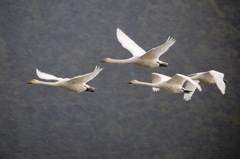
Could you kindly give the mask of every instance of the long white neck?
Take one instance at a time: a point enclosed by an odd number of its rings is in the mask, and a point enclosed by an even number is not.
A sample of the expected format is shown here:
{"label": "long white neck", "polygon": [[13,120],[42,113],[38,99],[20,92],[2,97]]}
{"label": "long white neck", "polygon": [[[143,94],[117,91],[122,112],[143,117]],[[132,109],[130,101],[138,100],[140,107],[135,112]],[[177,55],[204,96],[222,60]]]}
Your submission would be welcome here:
{"label": "long white neck", "polygon": [[130,59],[113,59],[109,58],[107,62],[107,63],[111,63],[124,64],[128,64],[133,63],[133,61],[130,57]]}
{"label": "long white neck", "polygon": [[59,85],[55,82],[49,82],[36,80],[31,84],[37,84],[46,85],[53,86],[57,86]]}
{"label": "long white neck", "polygon": [[151,87],[156,87],[156,84],[154,83],[143,82],[139,81],[135,81],[134,84],[143,85]]}

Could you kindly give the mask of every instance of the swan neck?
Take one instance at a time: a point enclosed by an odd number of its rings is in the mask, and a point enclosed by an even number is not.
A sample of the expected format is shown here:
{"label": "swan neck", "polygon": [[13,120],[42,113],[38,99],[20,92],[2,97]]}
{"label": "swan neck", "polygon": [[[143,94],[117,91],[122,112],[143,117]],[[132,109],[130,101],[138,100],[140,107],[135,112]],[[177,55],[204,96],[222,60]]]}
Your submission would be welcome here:
{"label": "swan neck", "polygon": [[37,84],[46,85],[53,86],[57,86],[55,82],[51,82],[41,81],[36,81],[32,84]]}
{"label": "swan neck", "polygon": [[143,85],[153,87],[155,86],[155,84],[146,82],[136,81],[135,84]]}
{"label": "swan neck", "polygon": [[109,59],[109,61],[107,62],[112,63],[123,64],[127,64],[131,63],[131,60],[127,59]]}

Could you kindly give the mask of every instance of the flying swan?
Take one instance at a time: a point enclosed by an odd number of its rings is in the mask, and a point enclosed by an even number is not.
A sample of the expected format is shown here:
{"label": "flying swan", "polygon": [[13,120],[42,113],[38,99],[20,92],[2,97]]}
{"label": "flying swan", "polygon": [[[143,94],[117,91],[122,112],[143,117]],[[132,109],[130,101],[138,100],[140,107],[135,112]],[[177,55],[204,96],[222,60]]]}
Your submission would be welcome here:
{"label": "flying swan", "polygon": [[[224,79],[224,74],[220,72],[213,70],[209,70],[211,71],[196,73],[188,75],[190,78],[198,83],[201,82],[209,84],[216,84],[219,89],[223,95],[224,94],[225,94],[226,85],[224,84],[228,82],[228,81]],[[192,91],[188,94],[186,94],[185,93],[184,98],[186,101],[190,100],[196,88],[195,86],[188,82],[186,82],[186,88]]]}
{"label": "flying swan", "polygon": [[148,68],[153,68],[161,66],[166,67],[168,66],[168,63],[164,62],[159,60],[159,57],[163,54],[175,43],[175,39],[169,37],[165,43],[157,47],[152,49],[147,52],[145,51],[132,40],[122,31],[118,28],[117,29],[117,33],[116,31],[118,41],[122,44],[123,47],[132,53],[133,57],[126,59],[116,59],[106,58],[101,61],[104,63],[108,63],[127,64],[134,64]]}
{"label": "flying swan", "polygon": [[29,81],[28,84],[39,84],[53,86],[62,88],[66,90],[79,93],[85,91],[87,91],[94,92],[95,88],[85,84],[97,76],[103,69],[99,67],[96,66],[94,71],[90,73],[84,75],[80,75],[72,78],[62,78],[56,77],[53,75],[52,75],[45,73],[42,72],[37,69],[36,68],[36,73],[39,78],[47,80],[56,80],[56,82],[51,82],[41,81],[34,79]]}
{"label": "flying swan", "polygon": [[201,90],[201,89],[200,85],[191,79],[191,78],[181,74],[177,74],[172,77],[172,78],[165,75],[160,74],[156,73],[152,73],[152,83],[142,82],[141,82],[137,80],[132,80],[128,83],[131,84],[136,84],[148,86],[152,87],[152,90],[155,92],[160,90],[160,89],[170,93],[176,94],[178,93],[182,93],[187,94],[191,92],[192,91],[185,88],[183,88],[183,85],[186,80],[187,81],[196,87],[200,92]]}

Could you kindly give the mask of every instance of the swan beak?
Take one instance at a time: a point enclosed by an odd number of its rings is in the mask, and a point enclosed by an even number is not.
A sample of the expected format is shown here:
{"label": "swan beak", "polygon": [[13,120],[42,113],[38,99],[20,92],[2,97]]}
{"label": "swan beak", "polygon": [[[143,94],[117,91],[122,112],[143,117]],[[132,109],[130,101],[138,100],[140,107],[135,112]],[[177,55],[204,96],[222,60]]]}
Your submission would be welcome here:
{"label": "swan beak", "polygon": [[225,78],[224,81],[223,79],[224,83],[228,83],[228,82]]}
{"label": "swan beak", "polygon": [[128,81],[128,84],[133,84],[133,80],[132,79],[129,83]]}
{"label": "swan beak", "polygon": [[33,84],[33,80],[31,80],[26,84]]}
{"label": "swan beak", "polygon": [[106,59],[104,59],[100,61],[103,63],[106,63]]}

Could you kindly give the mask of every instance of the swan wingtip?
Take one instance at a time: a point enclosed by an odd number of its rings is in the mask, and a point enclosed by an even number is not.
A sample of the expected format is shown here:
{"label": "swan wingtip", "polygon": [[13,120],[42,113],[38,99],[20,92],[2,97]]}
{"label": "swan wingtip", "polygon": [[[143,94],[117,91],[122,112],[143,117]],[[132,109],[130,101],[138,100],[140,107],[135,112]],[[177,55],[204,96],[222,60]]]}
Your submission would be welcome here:
{"label": "swan wingtip", "polygon": [[38,68],[36,68],[36,73],[39,73],[40,72]]}
{"label": "swan wingtip", "polygon": [[201,93],[202,89],[201,86],[200,88],[199,86],[198,89]]}
{"label": "swan wingtip", "polygon": [[104,69],[98,66],[96,66],[94,71],[102,71]]}
{"label": "swan wingtip", "polygon": [[123,31],[119,28],[117,28],[117,33],[119,33]]}

